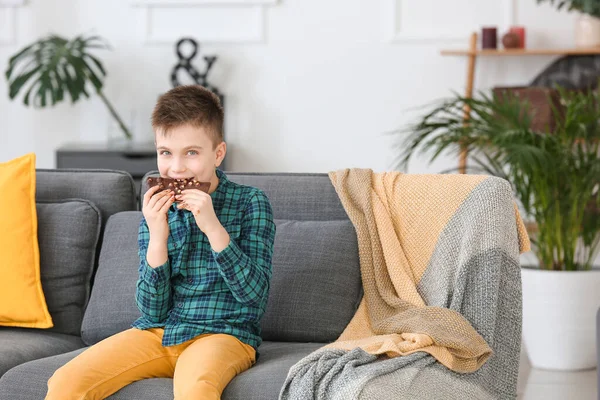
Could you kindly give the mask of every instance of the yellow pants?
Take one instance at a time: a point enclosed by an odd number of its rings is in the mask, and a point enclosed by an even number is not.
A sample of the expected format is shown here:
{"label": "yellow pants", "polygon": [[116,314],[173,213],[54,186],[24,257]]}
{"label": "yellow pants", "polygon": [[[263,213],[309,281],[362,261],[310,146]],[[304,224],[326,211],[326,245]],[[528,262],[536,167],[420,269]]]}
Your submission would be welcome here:
{"label": "yellow pants", "polygon": [[55,372],[48,382],[48,392],[45,400],[81,400],[104,399],[132,382],[148,378],[173,378],[175,400],[192,399],[219,399],[226,385],[238,374],[250,368],[255,363],[255,350],[250,346],[227,334],[203,334],[179,345],[167,347],[162,346],[163,328],[141,330],[133,328],[110,337],[87,349]]}

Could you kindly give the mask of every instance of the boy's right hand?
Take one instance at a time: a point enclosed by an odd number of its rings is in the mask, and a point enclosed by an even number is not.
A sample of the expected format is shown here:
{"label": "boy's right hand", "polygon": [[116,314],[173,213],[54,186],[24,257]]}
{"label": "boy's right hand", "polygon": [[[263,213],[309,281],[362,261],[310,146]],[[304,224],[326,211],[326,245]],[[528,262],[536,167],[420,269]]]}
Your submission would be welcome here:
{"label": "boy's right hand", "polygon": [[169,233],[169,229],[167,219],[168,210],[175,200],[173,191],[169,190],[165,190],[155,195],[156,192],[160,189],[159,186],[155,186],[146,191],[143,200],[142,212],[146,220],[151,237],[159,238],[167,240]]}

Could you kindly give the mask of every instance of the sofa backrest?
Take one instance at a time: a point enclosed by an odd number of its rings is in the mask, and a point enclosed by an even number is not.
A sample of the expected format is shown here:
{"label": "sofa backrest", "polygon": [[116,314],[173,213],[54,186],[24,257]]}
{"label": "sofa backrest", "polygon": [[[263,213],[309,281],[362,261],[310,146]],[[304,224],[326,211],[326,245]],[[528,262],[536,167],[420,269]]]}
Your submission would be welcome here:
{"label": "sofa backrest", "polygon": [[[256,187],[264,191],[270,200],[275,218],[280,219],[298,220],[305,221],[348,220],[347,215],[326,173],[250,173],[226,172],[228,179],[237,183]],[[158,175],[158,171],[150,171],[144,177],[140,188],[142,194],[148,189],[146,180],[149,175]],[[139,195],[141,200],[143,195]]]}
{"label": "sofa backrest", "polygon": [[40,272],[43,290],[54,325],[50,330],[66,334],[79,335],[84,312],[89,296],[95,267],[101,244],[103,226],[110,216],[121,211],[136,209],[135,187],[131,176],[125,172],[105,170],[53,170],[37,169],[36,174],[36,198],[38,225],[38,239],[40,255]]}
{"label": "sofa backrest", "polygon": [[[230,180],[262,189],[270,199],[277,228],[273,260],[273,273],[267,310],[262,322],[262,335],[264,340],[280,341],[331,342],[339,336],[356,311],[362,295],[356,234],[326,174],[312,174],[226,173]],[[135,286],[139,261],[137,253],[137,232],[142,215],[140,211],[114,214],[108,221],[94,286],[82,327],[82,339],[88,344],[93,344],[113,334],[128,328],[139,315],[135,302]],[[142,194],[148,188],[143,183]]]}
{"label": "sofa backrest", "polygon": [[133,179],[127,172],[112,170],[70,169],[36,169],[36,201],[42,201],[49,202],[74,198],[84,199],[93,203],[100,211],[102,219],[104,225],[110,216],[118,212],[137,209],[135,186]]}

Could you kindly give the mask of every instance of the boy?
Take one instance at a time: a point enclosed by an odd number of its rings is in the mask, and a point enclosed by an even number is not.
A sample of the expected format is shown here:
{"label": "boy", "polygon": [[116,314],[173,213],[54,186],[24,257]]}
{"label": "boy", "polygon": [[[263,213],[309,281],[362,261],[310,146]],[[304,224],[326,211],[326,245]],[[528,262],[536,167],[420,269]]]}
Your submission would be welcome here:
{"label": "boy", "polygon": [[256,361],[256,350],[260,344],[260,321],[265,310],[268,296],[275,229],[270,203],[262,190],[233,183],[218,168],[226,153],[226,145],[223,141],[223,110],[216,96],[200,86],[179,86],[160,97],[152,115],[159,173],[164,178],[192,178],[202,182],[210,182],[208,194],[197,189],[188,189],[177,195],[167,190],[158,192],[158,186],[149,189],[143,197],[143,214],[138,237],[140,262],[136,298],[141,317],[133,323],[133,328],[110,337],[89,348],[55,372],[48,382],[47,400],[104,399],[130,383],[144,378],[173,377],[174,399],[219,399],[224,388],[235,376],[251,367]]}

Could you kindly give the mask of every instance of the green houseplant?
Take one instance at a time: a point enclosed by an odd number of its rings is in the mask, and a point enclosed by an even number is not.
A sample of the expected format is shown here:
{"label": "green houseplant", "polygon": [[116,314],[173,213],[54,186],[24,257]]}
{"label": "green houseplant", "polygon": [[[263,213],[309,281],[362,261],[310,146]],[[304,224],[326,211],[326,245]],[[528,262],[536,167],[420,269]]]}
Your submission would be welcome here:
{"label": "green houseplant", "polygon": [[600,3],[596,0],[536,0],[538,4],[543,3],[548,3],[554,6],[556,6],[558,10],[565,9],[569,11],[578,11],[584,14],[590,15],[594,17],[600,17]]}
{"label": "green houseplant", "polygon": [[64,101],[69,95],[73,104],[84,97],[89,98],[94,92],[100,97],[112,116],[117,122],[127,139],[131,139],[132,135],[112,105],[103,93],[104,79],[106,72],[100,60],[89,51],[93,49],[104,49],[109,48],[99,36],[77,36],[71,41],[56,35],[49,35],[25,47],[9,59],[8,65],[5,75],[8,82],[10,100],[15,99],[19,92],[24,92],[23,103],[27,106],[32,105],[41,108]]}
{"label": "green houseplant", "polygon": [[[412,156],[419,152],[429,153],[432,160],[447,151],[458,152],[464,145],[470,153],[468,172],[491,174],[505,178],[510,182],[527,218],[533,219],[537,225],[537,232],[530,232],[534,251],[539,261],[539,268],[527,266],[527,260],[521,270],[523,311],[523,339],[532,367],[559,370],[579,370],[593,368],[597,365],[596,354],[588,349],[595,347],[596,313],[600,306],[600,299],[596,294],[600,285],[600,269],[591,268],[600,246],[600,204],[598,192],[600,183],[600,97],[597,92],[581,93],[570,93],[560,90],[562,105],[554,108],[554,129],[543,132],[531,129],[531,117],[534,110],[516,99],[482,94],[474,99],[457,96],[439,104],[406,131],[402,130],[398,163],[399,167],[406,167]],[[471,118],[467,125],[463,120],[463,111],[466,106],[471,107]]]}
{"label": "green houseplant", "polygon": [[538,4],[543,3],[548,3],[560,10],[564,9],[568,11],[575,11],[581,13],[576,22],[575,29],[575,41],[577,47],[594,47],[600,45],[600,2],[596,0],[536,0]]}
{"label": "green houseplant", "polygon": [[[457,151],[463,144],[469,152],[472,164],[467,171],[486,173],[504,178],[511,182],[516,196],[528,218],[534,219],[538,231],[532,235],[533,248],[542,268],[552,270],[589,270],[600,249],[600,200],[598,194],[600,182],[600,100],[598,92],[568,92],[560,90],[564,109],[555,110],[556,126],[553,132],[538,132],[531,129],[531,113],[526,110],[528,105],[519,102],[516,98],[500,99],[493,95],[480,94],[476,99],[457,96],[440,104],[402,135],[397,166],[404,169],[413,155],[419,151],[431,152],[431,161],[447,150]],[[465,105],[471,108],[471,118],[468,125],[463,123],[463,112]]]}

